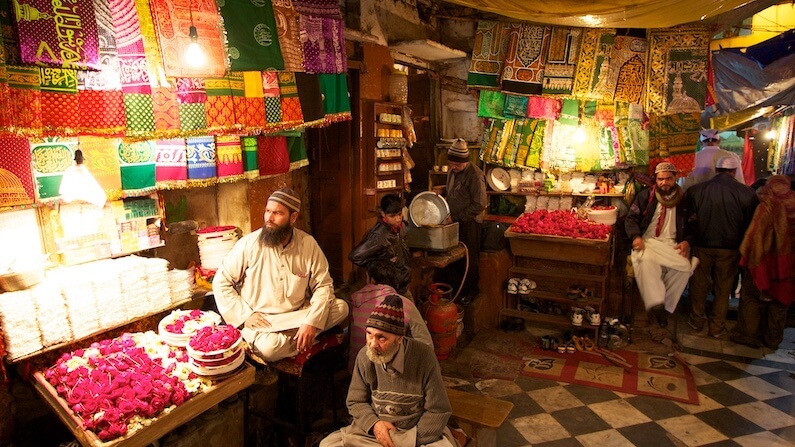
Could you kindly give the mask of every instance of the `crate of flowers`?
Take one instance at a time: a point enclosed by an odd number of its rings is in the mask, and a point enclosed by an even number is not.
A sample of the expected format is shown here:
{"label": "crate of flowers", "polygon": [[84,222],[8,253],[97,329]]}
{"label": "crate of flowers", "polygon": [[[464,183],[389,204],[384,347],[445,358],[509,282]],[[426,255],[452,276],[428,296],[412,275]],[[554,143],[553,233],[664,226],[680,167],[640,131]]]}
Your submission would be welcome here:
{"label": "crate of flowers", "polygon": [[213,325],[203,327],[192,336],[186,347],[191,368],[198,374],[206,376],[215,376],[232,372],[242,365],[245,359],[245,343],[242,339],[242,335],[238,329],[229,325]]}

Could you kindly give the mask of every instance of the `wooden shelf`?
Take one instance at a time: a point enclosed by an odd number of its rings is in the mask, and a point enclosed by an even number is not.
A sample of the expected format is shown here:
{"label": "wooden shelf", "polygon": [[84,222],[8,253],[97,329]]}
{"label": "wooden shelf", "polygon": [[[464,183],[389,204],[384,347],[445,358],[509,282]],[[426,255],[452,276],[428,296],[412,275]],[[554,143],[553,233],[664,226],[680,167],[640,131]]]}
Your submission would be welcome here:
{"label": "wooden shelf", "polygon": [[554,315],[539,313],[521,311],[516,309],[504,308],[500,312],[501,316],[516,317],[521,318],[527,321],[553,326],[566,328],[572,330],[589,330],[598,332],[599,326],[594,326],[585,322],[580,326],[573,325],[569,316],[558,315]]}
{"label": "wooden shelf", "polygon": [[502,223],[511,224],[515,222],[518,216],[496,215],[488,214],[484,216],[484,220],[502,222]]}
{"label": "wooden shelf", "polygon": [[[518,267],[514,266],[514,267],[509,268],[509,272],[514,275],[518,274],[527,276],[530,280],[534,277],[545,277],[563,280],[568,280],[572,278],[571,274],[567,272],[553,271],[547,271],[523,267]],[[577,273],[577,280],[588,282],[600,283],[606,280],[606,277],[601,275],[595,275],[581,274]]]}
{"label": "wooden shelf", "polygon": [[562,296],[551,292],[539,291],[535,290],[528,294],[511,294],[518,299],[530,299],[534,298],[547,301],[551,301],[559,303],[571,305],[571,307],[578,307],[582,308],[589,306],[596,308],[600,306],[602,299],[598,297],[592,297],[585,301],[579,301],[576,299],[571,299],[566,296]]}
{"label": "wooden shelf", "polygon": [[84,429],[81,422],[68,406],[66,402],[47,381],[41,372],[34,372],[33,377],[33,385],[36,390],[55,412],[59,418],[75,436],[84,447],[144,447],[156,441],[176,428],[230,397],[245,389],[254,383],[255,373],[254,367],[245,362],[242,367],[236,372],[222,380],[215,381],[212,386],[167,413],[162,414],[152,419],[150,424],[137,431],[108,442],[103,442],[92,432]]}

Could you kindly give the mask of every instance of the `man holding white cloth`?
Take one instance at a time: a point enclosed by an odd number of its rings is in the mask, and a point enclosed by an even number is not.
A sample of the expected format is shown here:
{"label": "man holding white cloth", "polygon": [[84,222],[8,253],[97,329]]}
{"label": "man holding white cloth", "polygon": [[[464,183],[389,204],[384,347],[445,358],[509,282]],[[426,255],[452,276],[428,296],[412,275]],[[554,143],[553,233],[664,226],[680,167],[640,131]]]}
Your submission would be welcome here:
{"label": "man holding white cloth", "polygon": [[677,168],[671,163],[661,162],[655,168],[655,185],[642,191],[636,195],[625,221],[625,230],[632,243],[631,259],[636,281],[646,308],[657,320],[661,327],[667,326],[667,313],[673,313],[693,271],[698,262],[697,258],[690,259],[690,247],[695,235],[695,230],[692,224],[688,224],[688,216],[692,209],[689,199],[685,197],[683,190],[676,183]]}

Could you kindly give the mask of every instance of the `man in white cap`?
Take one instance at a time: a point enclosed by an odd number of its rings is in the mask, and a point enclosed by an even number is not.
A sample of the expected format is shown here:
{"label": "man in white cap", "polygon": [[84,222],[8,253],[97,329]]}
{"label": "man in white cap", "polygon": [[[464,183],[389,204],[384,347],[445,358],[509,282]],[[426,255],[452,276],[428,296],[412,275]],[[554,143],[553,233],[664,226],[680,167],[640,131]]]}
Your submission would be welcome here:
{"label": "man in white cap", "polygon": [[[478,166],[470,162],[470,151],[465,140],[458,138],[452,144],[447,153],[447,159],[449,170],[446,185],[445,197],[450,209],[450,215],[444,223],[459,222],[459,240],[465,244],[468,250],[469,258],[469,268],[466,272],[466,277],[461,300],[464,304],[475,299],[478,292],[479,270],[479,258],[481,227],[483,219],[483,212],[487,205],[487,200],[484,174]],[[457,273],[452,275],[451,284],[460,283],[462,274],[465,268],[466,261],[462,259],[451,264],[445,271]]]}
{"label": "man in white cap", "polygon": [[646,309],[661,327],[666,327],[668,314],[674,312],[694,267],[698,262],[697,258],[690,259],[690,249],[694,234],[694,227],[688,224],[691,204],[680,187],[676,183],[677,168],[670,162],[660,162],[655,169],[655,185],[639,192],[636,196],[625,220],[625,230],[632,243],[631,261],[636,281]]}
{"label": "man in white cap", "polygon": [[293,356],[311,347],[317,334],[338,325],[348,316],[349,308],[345,301],[335,298],[332,279],[329,273],[327,259],[314,238],[293,226],[299,215],[301,200],[293,189],[283,188],[272,193],[266,204],[263,227],[241,238],[224,259],[214,278],[213,289],[218,309],[226,323],[240,328],[243,336],[257,355],[267,362]]}
{"label": "man in white cap", "polygon": [[693,201],[694,211],[690,218],[696,225],[697,232],[695,242],[694,253],[700,260],[700,264],[696,270],[690,283],[691,314],[688,323],[694,330],[701,331],[707,321],[706,308],[707,295],[711,287],[715,291],[710,318],[708,334],[718,339],[726,333],[725,320],[728,309],[729,299],[739,267],[740,255],[739,248],[759,201],[753,189],[736,181],[733,176],[740,167],[736,157],[723,157],[718,159],[715,168],[717,172],[713,178],[690,188],[686,194]]}
{"label": "man in white cap", "polygon": [[[711,179],[715,174],[715,166],[718,160],[723,157],[733,157],[737,162],[738,166],[741,166],[740,157],[732,152],[719,148],[720,138],[719,131],[712,129],[708,129],[700,131],[700,140],[702,143],[702,149],[695,154],[695,167],[685,180],[683,187],[686,189],[694,185]],[[737,169],[735,173],[735,177],[738,182],[745,184],[742,169]]]}

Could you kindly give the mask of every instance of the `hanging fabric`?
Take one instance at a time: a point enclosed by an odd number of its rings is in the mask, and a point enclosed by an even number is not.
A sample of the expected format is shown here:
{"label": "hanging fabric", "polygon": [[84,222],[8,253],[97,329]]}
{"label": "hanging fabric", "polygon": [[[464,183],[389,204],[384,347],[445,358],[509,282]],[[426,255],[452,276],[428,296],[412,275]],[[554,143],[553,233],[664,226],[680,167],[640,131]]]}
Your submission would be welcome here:
{"label": "hanging fabric", "polygon": [[648,55],[648,41],[644,38],[625,36],[616,36],[610,62],[610,69],[612,89],[608,90],[603,100],[608,102],[617,101],[624,101],[632,103],[641,103],[645,87],[646,64]]}
{"label": "hanging fabric", "polygon": [[243,178],[243,163],[241,143],[240,137],[236,135],[218,135],[215,142],[217,157],[217,174],[219,181],[235,181]]}
{"label": "hanging fabric", "polygon": [[290,160],[287,145],[286,137],[282,136],[257,136],[257,152],[259,171],[259,176],[281,174],[289,172],[290,168]]}
{"label": "hanging fabric", "polygon": [[466,83],[469,87],[492,88],[499,87],[500,77],[502,73],[505,57],[505,47],[503,43],[509,28],[502,22],[496,21],[480,20],[478,22],[474,40],[470,66]]}
{"label": "hanging fabric", "polygon": [[180,128],[183,132],[204,131],[207,127],[205,108],[205,104],[207,97],[204,85],[204,80],[199,78],[179,78],[176,80],[177,90],[177,97],[179,105],[180,121]]}
{"label": "hanging fabric", "polygon": [[84,164],[95,179],[105,192],[108,200],[119,200],[122,196],[122,190],[120,172],[120,164],[118,150],[120,138],[113,138],[90,136],[79,136],[78,141],[79,149],[83,152],[84,158]]}
{"label": "hanging fabric", "polygon": [[36,194],[35,183],[31,169],[32,157],[31,148],[27,138],[18,136],[0,137],[0,151],[3,155],[0,159],[0,207],[6,207],[33,204]]}
{"label": "hanging fabric", "polygon": [[170,135],[176,134],[181,131],[180,118],[180,106],[176,86],[173,84],[170,86],[159,87],[152,89],[152,101],[154,125],[159,134]]}
{"label": "hanging fabric", "polygon": [[[135,0],[135,6],[137,14],[139,26],[141,31],[142,42],[150,77],[153,81],[152,88],[169,86],[169,82],[166,78],[163,59],[161,52],[157,34],[153,20],[153,15],[150,7],[149,0]],[[96,2],[102,0],[93,0]]]}
{"label": "hanging fabric", "polygon": [[279,124],[282,120],[281,103],[277,72],[273,71],[262,71],[262,85],[266,122],[271,125]]}
{"label": "hanging fabric", "polygon": [[244,176],[249,179],[256,179],[259,175],[259,169],[257,151],[257,137],[253,136],[243,136],[241,139],[241,143],[243,159],[243,168]]}
{"label": "hanging fabric", "polygon": [[79,117],[74,113],[66,112],[77,110],[79,107],[76,70],[41,67],[40,72],[42,119],[42,125],[49,134],[71,135],[77,133],[79,126]]}
{"label": "hanging fabric", "polygon": [[52,199],[60,196],[59,190],[63,174],[73,163],[74,155],[78,142],[77,138],[63,138],[54,137],[41,139],[30,139],[30,146],[33,171],[37,186],[37,194],[40,199]]}
{"label": "hanging fabric", "polygon": [[551,26],[524,24],[503,24],[509,28],[506,38],[508,41],[503,70],[501,76],[501,87],[502,91],[524,94],[540,94],[542,90],[544,67],[544,61],[548,48],[551,30]]}
{"label": "hanging fabric", "polygon": [[317,74],[299,73],[295,73],[296,82],[298,90],[298,94],[305,123],[309,123],[324,119],[323,104],[320,86],[319,78]]}
{"label": "hanging fabric", "polygon": [[351,108],[347,82],[347,76],[344,72],[339,74],[319,74],[318,77],[323,99],[323,110],[327,121],[340,121],[350,117]]}
{"label": "hanging fabric", "polygon": [[579,58],[576,67],[572,95],[582,99],[601,99],[604,92],[604,87],[608,82],[610,60],[609,56],[615,40],[616,30],[611,28],[590,28],[585,30],[582,40]]}
{"label": "hanging fabric", "polygon": [[100,69],[97,26],[92,0],[71,0],[66,4],[44,0],[13,0],[13,10],[16,22],[22,64],[73,69]]}
{"label": "hanging fabric", "polygon": [[209,78],[205,79],[206,98],[205,108],[207,128],[208,133],[213,134],[235,127],[235,113],[231,88],[230,81],[228,77],[222,78]]}
{"label": "hanging fabric", "polygon": [[562,102],[560,99],[537,96],[528,96],[527,117],[530,118],[535,118],[551,120],[557,120],[560,115],[562,107]]}
{"label": "hanging fabric", "polygon": [[487,118],[493,118],[500,119],[504,118],[505,94],[499,91],[484,90],[480,90],[478,102],[478,117]]}
{"label": "hanging fabric", "polygon": [[281,132],[282,135],[286,136],[287,145],[290,162],[290,170],[294,170],[308,165],[308,160],[306,148],[304,142],[304,136],[303,132],[297,131],[291,131],[289,132]]}
{"label": "hanging fabric", "polygon": [[174,138],[172,139],[164,139],[155,141],[156,182],[158,187],[169,188],[185,187],[187,183],[187,146],[184,138]]}
{"label": "hanging fabric", "polygon": [[526,96],[507,94],[505,98],[504,108],[503,112],[506,117],[526,117],[527,115],[528,97]]}
{"label": "hanging fabric", "polygon": [[274,9],[270,0],[261,0],[256,2],[244,1],[227,1],[220,3],[220,12],[223,17],[228,43],[228,50],[232,71],[240,71],[284,70],[284,66],[277,26],[274,16]]}
{"label": "hanging fabric", "polygon": [[324,17],[319,17],[312,15],[299,14],[299,23],[305,70],[309,73],[345,73],[347,69],[347,62],[345,53],[344,22],[340,19]]}
{"label": "hanging fabric", "polygon": [[572,27],[553,26],[550,33],[550,38],[545,60],[542,93],[550,94],[571,95],[574,81],[574,75],[582,37],[585,29]]}
{"label": "hanging fabric", "polygon": [[280,49],[284,62],[284,70],[290,72],[300,72],[304,71],[304,62],[303,51],[300,36],[300,27],[298,14],[295,10],[291,0],[273,0],[273,10],[278,31]]}
{"label": "hanging fabric", "polygon": [[684,113],[671,115],[651,115],[649,125],[649,165],[655,165],[664,160],[673,163],[677,168],[679,177],[685,177],[693,170],[695,163],[695,154],[701,128],[700,121],[700,113]]}
{"label": "hanging fabric", "polygon": [[248,72],[243,72],[243,76],[245,100],[245,106],[243,107],[245,128],[253,130],[260,130],[265,127],[266,122],[262,75],[260,71],[250,71]]}
{"label": "hanging fabric", "polygon": [[140,141],[122,140],[118,147],[118,153],[120,162],[121,182],[124,193],[128,195],[138,195],[147,194],[155,190],[156,178],[156,174],[155,151],[154,142],[146,140]]}
{"label": "hanging fabric", "polygon": [[201,136],[186,138],[187,153],[188,186],[193,187],[204,187],[215,183],[217,172],[216,152],[215,141],[212,136]]}
{"label": "hanging fabric", "polygon": [[278,72],[278,78],[282,115],[282,119],[285,126],[293,126],[303,123],[303,116],[294,73],[290,72]]}

